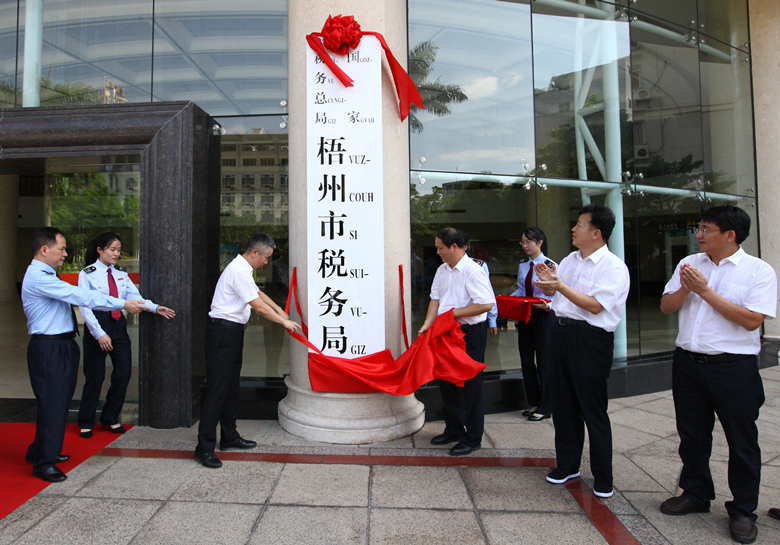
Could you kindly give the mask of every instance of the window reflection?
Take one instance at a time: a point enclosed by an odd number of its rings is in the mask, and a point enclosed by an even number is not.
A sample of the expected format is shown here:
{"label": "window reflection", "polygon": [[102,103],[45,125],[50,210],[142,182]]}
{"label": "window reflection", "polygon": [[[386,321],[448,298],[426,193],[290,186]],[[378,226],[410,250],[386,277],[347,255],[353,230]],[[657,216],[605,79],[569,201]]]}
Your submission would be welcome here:
{"label": "window reflection", "polygon": [[[631,138],[627,77],[630,55],[629,26],[627,22],[535,13],[533,17],[534,43],[535,116],[538,175],[619,182],[622,172],[629,169]],[[608,4],[603,10],[591,9],[605,19],[614,17],[616,8]]]}
{"label": "window reflection", "polygon": [[704,165],[704,186],[707,191],[755,196],[755,176],[753,152],[752,94],[750,71],[747,54],[711,40],[707,49],[701,44],[700,60]]}
{"label": "window reflection", "polygon": [[[34,76],[26,82],[39,88],[39,100],[32,104],[29,93],[24,106],[51,106],[81,104],[119,104],[131,102],[148,102],[151,96],[152,0],[121,1],[117,0],[49,0],[42,2],[34,0],[41,4],[43,12],[42,33],[40,28],[28,27],[26,19],[26,0],[19,3],[19,42],[17,89],[23,93],[24,67],[37,62],[41,67],[40,79]],[[31,41],[42,45],[39,53],[35,48],[25,51],[28,33]],[[12,22],[4,17],[2,23],[4,28]]]}
{"label": "window reflection", "polygon": [[[244,249],[249,236],[257,232],[266,232],[274,238],[277,246],[269,263],[254,272],[258,287],[284,309],[289,288],[288,282],[289,274],[289,192],[286,182],[288,175],[288,134],[278,127],[283,118],[278,116],[256,117],[217,118],[226,132],[222,137],[222,173],[220,211],[220,266],[221,270]],[[253,313],[245,336],[243,375],[247,377],[280,377],[289,372],[289,337],[279,325],[273,324]]]}
{"label": "window reflection", "polygon": [[[750,78],[745,53],[709,38],[707,25],[717,21],[711,32],[731,32],[731,43],[742,29],[744,1],[731,2],[727,10],[720,0],[649,1],[537,0],[532,5],[535,160],[524,161],[520,168],[502,176],[505,163],[485,154],[478,163],[481,174],[465,174],[462,168],[485,144],[459,132],[462,126],[479,136],[481,127],[466,122],[467,112],[484,105],[471,95],[439,119],[422,111],[423,130],[412,134],[411,180],[412,184],[413,280],[414,325],[419,326],[427,308],[430,287],[438,262],[433,245],[435,231],[449,224],[471,233],[473,254],[489,263],[492,284],[497,294],[511,293],[520,254],[515,240],[527,225],[539,225],[547,234],[551,257],[558,261],[572,251],[570,230],[582,205],[598,201],[614,209],[618,223],[608,246],[628,264],[632,282],[623,322],[616,334],[615,365],[672,350],[677,331],[676,316],[665,316],[658,309],[663,288],[681,257],[700,251],[692,232],[702,206],[732,202],[755,214]],[[410,1],[410,35],[421,38],[413,43],[448,33],[448,16],[425,9],[437,4],[428,0]],[[488,342],[488,370],[515,369],[520,366],[513,344],[504,346],[514,324],[504,322],[500,334]],[[493,37],[480,15],[494,8],[493,2],[457,2],[460,27],[461,37],[474,28]],[[469,76],[482,73],[460,60],[460,70],[432,69],[441,81],[462,86]],[[455,156],[451,161],[436,150],[436,141],[446,142]],[[430,127],[448,126],[450,139],[427,131]],[[513,115],[522,98],[513,101],[504,110]],[[746,240],[746,250],[754,252],[755,237]]]}
{"label": "window reflection", "polygon": [[212,115],[240,115],[284,112],[279,103],[287,98],[288,57],[287,52],[287,0],[267,0],[263,2],[235,1],[216,3],[196,2],[194,10],[192,0],[155,0],[154,101],[192,100]]}
{"label": "window reflection", "polygon": [[[517,288],[516,281],[519,259],[525,255],[519,244],[522,232],[529,225],[535,225],[535,203],[524,186],[528,178],[481,175],[460,175],[426,172],[423,179],[413,173],[411,186],[412,238],[412,330],[414,336],[424,321],[430,299],[430,290],[436,270],[442,262],[436,253],[434,242],[436,231],[448,226],[466,230],[470,239],[469,255],[488,263],[492,287],[497,295],[509,295]],[[488,370],[517,369],[519,365],[514,323],[505,319],[498,319],[499,334],[488,339],[485,364]]]}
{"label": "window reflection", "polygon": [[422,0],[409,2],[409,74],[421,90],[425,110],[414,109],[410,115],[412,164],[423,169],[457,172],[489,172],[509,174],[522,173],[534,167],[533,97],[530,31],[530,8],[527,1],[515,2],[499,2],[492,0],[460,1],[444,0]]}
{"label": "window reflection", "polygon": [[644,176],[644,183],[659,186],[703,190],[703,163],[701,99],[699,75],[699,56],[696,36],[686,34],[687,30],[652,18],[645,18],[631,24],[632,37],[631,66],[633,130],[634,136],[634,170]]}
{"label": "window reflection", "polygon": [[629,5],[632,15],[637,15],[646,14],[662,20],[686,27],[694,31],[699,30],[699,24],[697,20],[697,1],[701,2],[704,0],[636,0],[636,2],[631,2]]}
{"label": "window reflection", "polygon": [[713,38],[737,48],[748,50],[748,11],[747,0],[698,0],[700,31]]}

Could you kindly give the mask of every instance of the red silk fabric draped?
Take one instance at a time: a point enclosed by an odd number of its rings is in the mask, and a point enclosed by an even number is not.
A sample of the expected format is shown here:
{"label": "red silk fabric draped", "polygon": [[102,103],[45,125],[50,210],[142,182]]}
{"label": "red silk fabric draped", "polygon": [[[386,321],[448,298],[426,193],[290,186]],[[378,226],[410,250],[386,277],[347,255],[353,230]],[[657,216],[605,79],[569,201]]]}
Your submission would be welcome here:
{"label": "red silk fabric draped", "polygon": [[414,83],[407,73],[393,55],[383,36],[376,32],[362,31],[353,16],[339,16],[329,16],[321,32],[307,35],[307,42],[345,87],[353,86],[353,81],[333,60],[327,52],[326,48],[336,54],[345,55],[358,46],[363,35],[371,35],[377,38],[385,52],[393,77],[399,100],[400,117],[403,122],[410,112],[411,103],[423,108],[422,99]]}
{"label": "red silk fabric draped", "polygon": [[547,300],[536,297],[496,296],[497,308],[499,316],[528,323],[531,317],[532,309],[531,304],[538,303],[547,302]]}
{"label": "red silk fabric draped", "polygon": [[[475,361],[466,354],[464,336],[459,323],[454,319],[453,312],[449,311],[439,316],[425,333],[419,336],[409,348],[398,359],[394,359],[389,349],[354,359],[326,356],[298,332],[289,334],[314,351],[309,353],[309,375],[313,391],[347,393],[359,393],[380,391],[394,395],[407,395],[413,393],[422,385],[436,379],[446,380],[459,386],[486,368],[485,364]],[[285,311],[289,313],[291,301],[294,297],[297,312],[301,315],[297,292],[297,269],[293,269],[291,284]],[[307,327],[303,324],[303,331],[307,334]]]}

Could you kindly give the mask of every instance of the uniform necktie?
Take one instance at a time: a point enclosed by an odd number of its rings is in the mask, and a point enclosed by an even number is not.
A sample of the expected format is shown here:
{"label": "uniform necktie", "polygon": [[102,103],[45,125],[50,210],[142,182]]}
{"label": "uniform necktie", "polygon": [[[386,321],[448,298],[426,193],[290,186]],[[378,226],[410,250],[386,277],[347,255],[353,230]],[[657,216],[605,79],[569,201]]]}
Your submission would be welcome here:
{"label": "uniform necktie", "polygon": [[[72,305],[69,305],[70,308],[73,327],[73,331],[78,335],[79,331],[77,318],[75,312],[75,311]],[[56,277],[61,280],[62,280],[58,273],[55,273]]]}
{"label": "uniform necktie", "polygon": [[530,263],[529,270],[526,276],[525,281],[525,293],[526,297],[533,297],[533,285],[532,280],[533,276],[534,264],[532,260]]}
{"label": "uniform necktie", "polygon": [[[118,291],[117,286],[112,274],[110,266],[107,270],[108,271],[108,275],[109,295],[113,297],[118,298]],[[110,313],[112,318],[118,321],[121,316],[121,311],[115,310]]]}

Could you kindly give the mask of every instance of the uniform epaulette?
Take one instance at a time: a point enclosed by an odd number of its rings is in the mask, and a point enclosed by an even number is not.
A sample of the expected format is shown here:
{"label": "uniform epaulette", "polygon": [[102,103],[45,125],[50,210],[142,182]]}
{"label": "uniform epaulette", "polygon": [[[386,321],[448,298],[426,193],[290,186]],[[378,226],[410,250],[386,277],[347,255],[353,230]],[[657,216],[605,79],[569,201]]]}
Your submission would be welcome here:
{"label": "uniform epaulette", "polygon": [[519,262],[520,264],[528,262],[531,259],[528,257],[524,257],[526,258],[522,258]]}
{"label": "uniform epaulette", "polygon": [[42,269],[42,273],[43,272],[50,275],[55,275],[57,274],[53,272],[48,270]]}
{"label": "uniform epaulette", "polygon": [[481,267],[482,266],[483,266],[485,262],[476,258],[472,258],[475,263]]}
{"label": "uniform epaulette", "polygon": [[122,272],[127,272],[127,270],[125,267],[114,265],[114,268],[119,271]]}
{"label": "uniform epaulette", "polygon": [[96,266],[92,265],[89,266],[84,268],[83,271],[87,273],[91,273],[95,271],[97,269]]}

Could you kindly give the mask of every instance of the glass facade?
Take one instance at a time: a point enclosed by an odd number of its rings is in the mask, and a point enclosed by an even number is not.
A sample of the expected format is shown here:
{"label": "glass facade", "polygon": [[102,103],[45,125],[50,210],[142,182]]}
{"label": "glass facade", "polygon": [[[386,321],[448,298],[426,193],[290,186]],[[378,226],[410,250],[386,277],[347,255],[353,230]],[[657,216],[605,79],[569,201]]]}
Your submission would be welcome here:
{"label": "glass facade", "polygon": [[[281,307],[285,307],[289,286],[289,194],[288,139],[285,116],[250,116],[242,117],[217,118],[223,128],[221,159],[222,163],[220,217],[220,271],[239,253],[243,251],[250,236],[257,232],[266,232],[274,238],[277,247],[267,265],[255,271],[255,279],[259,288]],[[246,377],[280,377],[290,372],[289,336],[279,325],[271,323],[253,312],[245,336],[242,375]]]}
{"label": "glass facade", "polygon": [[[433,243],[436,230],[451,225],[469,232],[471,255],[488,262],[496,295],[510,295],[516,288],[521,232],[536,224],[547,233],[550,257],[558,262],[571,252],[570,233],[580,207],[590,202],[604,203],[614,210],[619,222],[609,242],[611,250],[626,261],[632,277],[624,321],[616,333],[615,365],[645,360],[674,348],[676,318],[663,315],[658,308],[663,288],[680,258],[699,249],[692,232],[702,205],[730,203],[743,207],[755,219],[755,181],[750,70],[747,48],[747,3],[743,0],[543,0],[506,2],[493,0],[409,0],[410,73],[421,88],[425,109],[415,110],[410,132],[412,220],[414,332],[424,319],[432,279],[439,262]],[[513,323],[499,320],[499,334],[489,340],[487,356],[488,371],[519,368]],[[744,245],[748,252],[757,254],[756,229]]]}
{"label": "glass facade", "polygon": [[[518,242],[524,227],[537,225],[547,233],[552,258],[559,261],[572,250],[569,230],[581,205],[594,200],[613,207],[620,220],[609,246],[628,263],[632,282],[625,318],[616,338],[616,364],[637,361],[672,349],[677,323],[657,310],[661,291],[679,258],[698,249],[691,229],[703,204],[731,202],[756,216],[755,171],[747,9],[747,0],[408,0],[409,72],[419,88],[425,104],[410,115],[410,165],[413,266],[413,332],[423,321],[437,261],[432,236],[441,227],[453,225],[470,232],[472,254],[488,262],[495,293],[506,296],[515,289],[518,261],[524,255]],[[268,230],[280,244],[272,263],[257,273],[258,286],[281,303],[286,295],[289,206],[287,115],[288,59],[288,9],[287,0],[206,2],[193,0],[0,0],[0,107],[114,104],[185,100],[195,102],[223,125],[220,198],[222,258],[227,259],[241,249],[249,232]],[[247,377],[280,376],[287,372],[289,340],[270,331],[247,336],[244,373]],[[499,335],[489,340],[489,370],[516,369],[519,365],[512,323],[501,322]],[[756,229],[744,246],[757,254]],[[140,192],[142,180],[120,182]]]}
{"label": "glass facade", "polygon": [[70,104],[115,104],[158,101],[193,101],[213,116],[283,113],[287,110],[281,104],[287,97],[287,0],[211,2],[174,0],[0,0],[0,107],[51,106]]}

